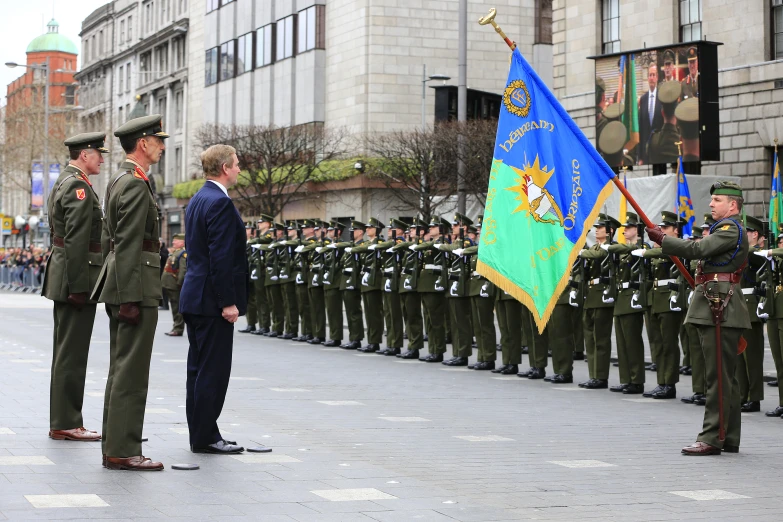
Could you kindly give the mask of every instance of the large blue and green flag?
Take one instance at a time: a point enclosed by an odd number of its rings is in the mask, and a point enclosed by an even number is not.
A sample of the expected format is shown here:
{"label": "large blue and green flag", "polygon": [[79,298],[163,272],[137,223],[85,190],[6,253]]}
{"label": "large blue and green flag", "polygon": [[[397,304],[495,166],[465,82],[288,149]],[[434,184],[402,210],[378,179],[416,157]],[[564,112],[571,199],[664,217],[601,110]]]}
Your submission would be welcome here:
{"label": "large blue and green flag", "polygon": [[568,283],[571,268],[585,242],[586,236],[596,220],[602,205],[612,190],[611,181],[615,174],[524,58],[517,48],[513,55],[500,113],[497,136],[484,216],[477,271],[530,309],[540,331],[544,329],[558,299]]}
{"label": "large blue and green flag", "polygon": [[783,219],[783,185],[781,178],[778,153],[776,144],[774,157],[771,190],[769,208],[769,228],[773,233],[773,237],[777,235],[780,231],[779,227]]}

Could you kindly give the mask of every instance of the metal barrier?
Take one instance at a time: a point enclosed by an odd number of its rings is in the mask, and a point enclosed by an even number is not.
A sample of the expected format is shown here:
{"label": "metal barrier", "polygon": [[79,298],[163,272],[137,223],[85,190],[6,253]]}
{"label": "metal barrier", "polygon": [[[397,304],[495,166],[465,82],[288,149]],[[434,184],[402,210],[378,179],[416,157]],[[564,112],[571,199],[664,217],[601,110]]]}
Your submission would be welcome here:
{"label": "metal barrier", "polygon": [[0,266],[0,290],[13,291],[27,293],[39,293],[43,277],[43,269],[38,267],[32,268],[24,268],[13,266],[6,266]]}

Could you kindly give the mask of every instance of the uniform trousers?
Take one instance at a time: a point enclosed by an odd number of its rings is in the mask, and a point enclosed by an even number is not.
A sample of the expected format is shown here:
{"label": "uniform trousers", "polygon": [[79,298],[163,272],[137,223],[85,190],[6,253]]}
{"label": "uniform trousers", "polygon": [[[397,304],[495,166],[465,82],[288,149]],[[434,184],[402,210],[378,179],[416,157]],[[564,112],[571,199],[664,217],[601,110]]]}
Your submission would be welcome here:
{"label": "uniform trousers", "polygon": [[312,329],[312,335],[322,341],[326,339],[326,312],[325,293],[323,287],[319,286],[313,286],[308,288]]}
{"label": "uniform trousers", "polygon": [[361,293],[365,319],[367,326],[367,336],[368,344],[380,344],[383,340],[384,323],[383,292],[379,290],[366,291]]}
{"label": "uniform trousers", "polygon": [[453,357],[468,357],[472,356],[473,328],[471,322],[472,316],[471,297],[447,297],[451,328],[452,352]]}
{"label": "uniform trousers", "polygon": [[686,323],[687,337],[689,345],[691,373],[692,373],[692,389],[694,393],[705,394],[705,364],[698,331],[697,327],[689,323]]}
{"label": "uniform trousers", "polygon": [[283,300],[283,292],[280,284],[266,285],[269,302],[272,323],[271,330],[279,334],[283,334],[285,326],[285,308]]}
{"label": "uniform trousers", "polygon": [[645,384],[644,344],[642,332],[644,323],[644,312],[615,316],[615,333],[617,348],[620,384]]}
{"label": "uniform trousers", "polygon": [[764,340],[763,325],[760,321],[751,323],[752,328],[744,331],[743,336],[747,343],[746,350],[738,357],[737,366],[737,375],[740,391],[741,402],[760,401],[764,399],[763,365],[764,353]]}
{"label": "uniform trousers", "polygon": [[298,315],[301,321],[302,329],[302,335],[308,335],[312,336],[312,320],[311,316],[312,310],[310,303],[309,292],[307,284],[296,284],[296,291]]}
{"label": "uniform trousers", "polygon": [[404,330],[403,311],[399,292],[382,292],[383,304],[387,333],[387,348],[403,348],[403,334]]}
{"label": "uniform trousers", "polygon": [[360,290],[343,290],[342,295],[348,324],[349,338],[349,342],[358,342],[363,340],[364,336],[364,328],[362,314],[362,300]]}
{"label": "uniform trousers", "polygon": [[269,304],[269,298],[267,289],[262,279],[254,283],[254,293],[256,302],[257,316],[257,320],[259,327],[269,329],[271,324],[270,319],[270,314],[271,312]]}
{"label": "uniform trousers", "polygon": [[575,335],[577,330],[581,331],[581,327],[576,330],[572,327],[574,316],[581,320],[580,309],[566,304],[559,304],[555,306],[550,322],[553,328],[549,328],[549,339],[552,350],[552,354],[553,370],[555,374],[567,376],[572,376],[573,370],[573,353],[576,352],[576,339]]}
{"label": "uniform trousers", "polygon": [[673,385],[679,382],[679,364],[680,360],[679,333],[683,318],[683,312],[673,312],[655,313],[652,315],[657,318],[662,342],[661,349],[656,359],[657,371],[657,385]]}
{"label": "uniform trousers", "polygon": [[428,336],[428,354],[441,355],[446,352],[446,326],[447,320],[445,296],[442,292],[424,292],[420,294],[425,313],[429,317],[427,334]]}
{"label": "uniform trousers", "polygon": [[[503,365],[517,365],[521,364],[522,331],[522,304],[514,299],[496,300],[496,305],[498,313],[498,321],[501,332],[500,339]],[[503,316],[502,322],[499,318]]]}
{"label": "uniform trousers", "polygon": [[421,294],[415,291],[400,294],[401,300],[403,305],[405,322],[408,333],[408,350],[422,350],[424,345],[423,336],[424,323],[422,313],[422,303]]}
{"label": "uniform trousers", "polygon": [[288,283],[284,283],[280,285],[282,295],[285,319],[285,333],[288,334],[298,335],[299,327],[299,314],[296,287],[297,286],[293,281]]}
{"label": "uniform trousers", "polygon": [[339,289],[330,287],[323,290],[324,298],[329,329],[329,340],[341,342],[343,338],[343,316],[342,293]]}
{"label": "uniform trousers", "polygon": [[611,354],[611,339],[613,319],[613,307],[598,308],[584,309],[584,333],[590,379],[608,380]]}
{"label": "uniform trousers", "polygon": [[180,294],[180,290],[179,288],[175,290],[168,289],[170,305],[173,318],[173,326],[172,331],[180,333],[183,333],[185,327],[183,315],[179,312]]}
{"label": "uniform trousers", "polygon": [[476,336],[478,351],[478,362],[494,362],[497,358],[497,353],[496,346],[497,340],[495,326],[494,308],[495,300],[489,297],[475,296],[471,298],[471,306],[473,318],[473,323]]}
{"label": "uniform trousers", "polygon": [[768,338],[777,374],[776,378],[778,382],[779,405],[783,407],[783,332],[780,331],[783,329],[783,320],[770,318],[767,322],[767,328]]}

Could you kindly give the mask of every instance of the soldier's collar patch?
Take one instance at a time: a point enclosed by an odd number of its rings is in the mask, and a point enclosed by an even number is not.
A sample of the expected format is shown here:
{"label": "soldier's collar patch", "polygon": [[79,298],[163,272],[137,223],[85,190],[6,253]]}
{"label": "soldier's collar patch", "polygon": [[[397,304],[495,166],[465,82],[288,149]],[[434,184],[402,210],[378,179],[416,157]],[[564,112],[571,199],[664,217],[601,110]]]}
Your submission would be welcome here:
{"label": "soldier's collar patch", "polygon": [[725,225],[721,227],[720,226],[720,230],[725,231],[729,229],[730,227],[730,225]]}
{"label": "soldier's collar patch", "polygon": [[92,187],[92,183],[89,180],[87,175],[83,173],[81,173],[81,177],[88,185]]}
{"label": "soldier's collar patch", "polygon": [[75,193],[78,200],[83,200],[86,198],[86,194],[85,189],[76,189]]}

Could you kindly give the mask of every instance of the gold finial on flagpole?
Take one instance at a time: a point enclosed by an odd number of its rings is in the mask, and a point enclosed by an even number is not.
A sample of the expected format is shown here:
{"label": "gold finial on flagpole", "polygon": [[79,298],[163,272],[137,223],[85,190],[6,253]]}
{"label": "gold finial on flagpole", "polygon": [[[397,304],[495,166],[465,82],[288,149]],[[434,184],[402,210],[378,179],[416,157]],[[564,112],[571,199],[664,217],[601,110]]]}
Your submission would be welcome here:
{"label": "gold finial on flagpole", "polygon": [[626,173],[628,169],[628,166],[624,165],[622,167],[623,172]]}
{"label": "gold finial on flagpole", "polygon": [[494,20],[496,16],[497,12],[495,8],[491,8],[488,14],[480,18],[478,22],[481,25],[492,25],[497,33],[503,38],[512,51],[516,49],[517,46],[516,43],[511,40],[507,37],[503,31]]}
{"label": "gold finial on flagpole", "polygon": [[778,149],[778,138],[775,138],[774,141],[775,152],[777,155]]}
{"label": "gold finial on flagpole", "polygon": [[681,157],[682,153],[681,146],[683,142],[681,141],[677,141],[679,142],[675,142],[675,146],[676,144],[678,147],[678,155],[680,155]]}

